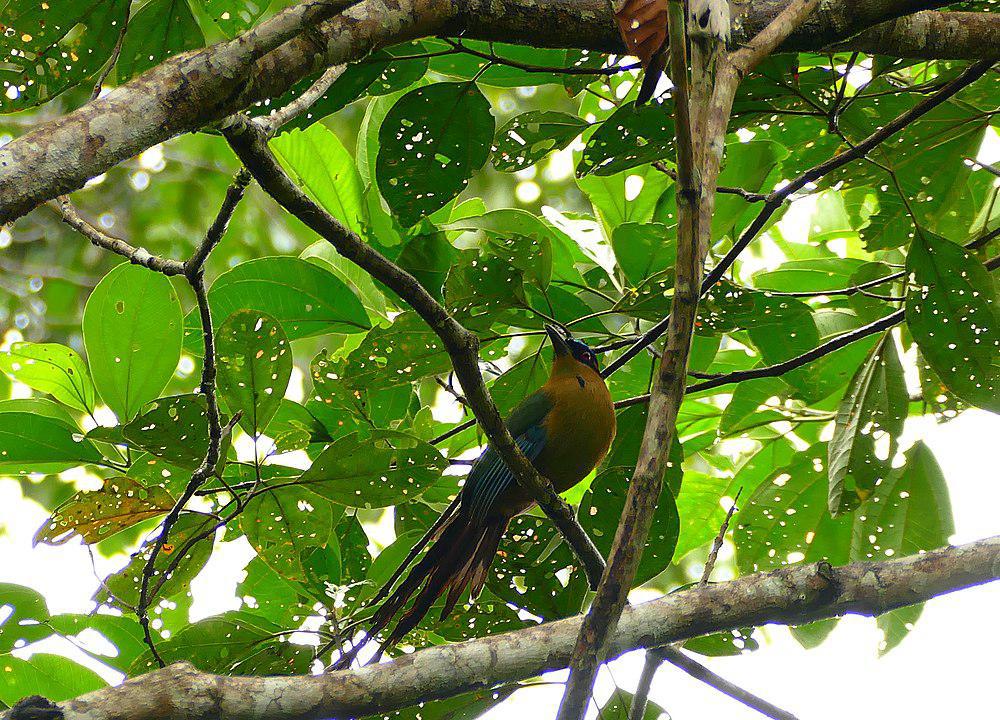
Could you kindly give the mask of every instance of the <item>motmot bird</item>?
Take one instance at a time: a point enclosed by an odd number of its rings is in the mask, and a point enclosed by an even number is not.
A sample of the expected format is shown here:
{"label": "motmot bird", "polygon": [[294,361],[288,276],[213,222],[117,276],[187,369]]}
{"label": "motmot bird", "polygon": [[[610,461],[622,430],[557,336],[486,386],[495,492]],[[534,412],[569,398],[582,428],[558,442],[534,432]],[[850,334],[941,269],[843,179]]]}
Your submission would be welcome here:
{"label": "motmot bird", "polygon": [[[467,587],[473,600],[481,591],[503,535],[511,519],[536,504],[529,493],[519,485],[496,451],[489,445],[472,466],[460,493],[458,509],[439,528],[428,551],[372,616],[369,638],[384,630],[415,594],[415,600],[380,645],[378,655],[395,644],[419,623],[440,595],[447,593],[441,617],[442,621],[449,615]],[[557,492],[567,491],[587,476],[606,456],[616,432],[616,419],[610,392],[601,375],[596,354],[589,346],[551,325],[544,326],[555,353],[548,382],[524,400],[511,413],[506,424],[514,440],[542,477],[550,481]]]}

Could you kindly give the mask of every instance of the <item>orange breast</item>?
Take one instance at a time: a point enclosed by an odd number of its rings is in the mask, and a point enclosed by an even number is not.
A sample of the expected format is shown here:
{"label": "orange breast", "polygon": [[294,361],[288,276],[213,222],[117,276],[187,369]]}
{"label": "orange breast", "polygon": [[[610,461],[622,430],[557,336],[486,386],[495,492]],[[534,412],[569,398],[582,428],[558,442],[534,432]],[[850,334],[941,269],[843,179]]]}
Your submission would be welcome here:
{"label": "orange breast", "polygon": [[570,372],[554,373],[544,388],[553,402],[553,407],[544,422],[546,430],[546,445],[534,464],[540,473],[551,481],[558,492],[567,490],[583,479],[601,462],[609,450],[616,429],[614,408],[608,388],[601,377],[589,367],[576,363]]}

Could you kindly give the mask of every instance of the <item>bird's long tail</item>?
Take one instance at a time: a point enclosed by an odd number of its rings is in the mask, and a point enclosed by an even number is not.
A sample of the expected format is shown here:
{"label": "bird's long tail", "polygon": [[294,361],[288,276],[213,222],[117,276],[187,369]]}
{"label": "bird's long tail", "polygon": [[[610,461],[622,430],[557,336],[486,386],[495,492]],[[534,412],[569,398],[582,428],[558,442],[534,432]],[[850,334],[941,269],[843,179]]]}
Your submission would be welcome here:
{"label": "bird's long tail", "polygon": [[[429,550],[373,615],[367,634],[370,639],[386,629],[414,594],[413,605],[400,616],[395,626],[380,644],[376,657],[397,643],[425,617],[438,597],[447,593],[441,619],[445,619],[451,612],[466,588],[470,588],[470,597],[475,598],[483,588],[489,569],[509,521],[506,517],[491,517],[483,521],[474,519],[460,509],[443,525]],[[349,654],[348,664],[358,652],[359,646]]]}

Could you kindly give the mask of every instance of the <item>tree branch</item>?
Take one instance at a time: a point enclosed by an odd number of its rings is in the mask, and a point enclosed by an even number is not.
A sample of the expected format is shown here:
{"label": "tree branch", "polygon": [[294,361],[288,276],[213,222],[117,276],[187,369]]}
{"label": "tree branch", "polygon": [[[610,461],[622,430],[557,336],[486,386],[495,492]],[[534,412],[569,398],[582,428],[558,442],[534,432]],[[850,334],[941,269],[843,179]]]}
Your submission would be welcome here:
{"label": "tree branch", "polygon": [[[484,687],[522,680],[565,667],[581,624],[580,616],[511,632],[423,650],[387,663],[325,675],[292,677],[227,677],[201,673],[188,664],[175,665],[59,704],[66,720],[276,720],[318,720],[334,717],[356,717],[390,711]],[[608,649],[611,657],[636,649],[681,641],[706,634],[771,623],[798,624],[846,614],[875,615],[1000,578],[1000,536],[890,561],[857,563],[835,568],[823,563],[793,566],[681,591],[625,610]],[[0,720],[11,720],[7,712]]]}
{"label": "tree branch", "polygon": [[267,132],[254,122],[237,117],[227,124],[224,133],[234,151],[263,189],[281,205],[324,238],[343,256],[392,289],[412,307],[438,336],[447,350],[467,401],[489,440],[521,486],[528,490],[565,538],[582,564],[594,587],[604,568],[603,558],[576,519],[572,509],[538,473],[516,445],[493,402],[479,369],[479,339],[450,316],[445,308],[432,297],[414,277],[383,256],[314,202],[288,177],[266,145]]}
{"label": "tree branch", "polygon": [[[82,187],[87,180],[154,145],[218,121],[256,101],[279,96],[298,81],[331,66],[357,60],[376,49],[421,36],[453,32],[466,38],[619,52],[623,50],[606,0],[365,0],[324,23],[318,20],[346,6],[348,2],[313,0],[287,9],[235,40],[172,57],[141,76],[65,116],[45,124],[0,148],[0,223],[12,221],[43,202]],[[780,50],[818,50],[841,40],[847,48],[893,53],[905,57],[934,56],[960,58],[980,58],[984,48],[998,47],[1000,16],[988,13],[920,13],[918,22],[895,22],[892,36],[874,25],[926,7],[944,4],[898,0],[843,0],[827,3],[824,12],[786,40]],[[755,2],[742,21],[748,37],[767,25],[788,4],[783,0]],[[851,36],[862,31],[879,34],[864,40],[865,47],[851,48]]]}
{"label": "tree branch", "polygon": [[796,716],[782,709],[725,679],[673,646],[668,645],[649,651],[647,655],[658,656],[686,673],[739,702],[774,720],[797,720]]}

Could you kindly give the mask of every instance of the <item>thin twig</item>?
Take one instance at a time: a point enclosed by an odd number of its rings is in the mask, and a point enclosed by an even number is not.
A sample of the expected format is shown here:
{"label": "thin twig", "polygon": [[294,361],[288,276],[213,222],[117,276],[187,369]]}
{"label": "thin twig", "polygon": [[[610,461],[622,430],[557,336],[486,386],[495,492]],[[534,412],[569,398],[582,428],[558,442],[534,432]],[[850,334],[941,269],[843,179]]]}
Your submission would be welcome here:
{"label": "thin twig", "polygon": [[[206,401],[208,429],[208,446],[201,464],[193,473],[183,492],[161,524],[161,531],[151,549],[141,575],[137,615],[147,644],[155,661],[163,668],[164,662],[156,649],[149,627],[150,584],[156,572],[155,562],[185,506],[214,471],[219,460],[224,433],[216,393],[216,357],[213,324],[204,277],[204,264],[222,236],[250,180],[249,175],[241,171],[236,175],[212,224],[190,260],[181,264],[184,275],[195,294],[201,322],[204,354],[200,390]],[[172,571],[166,567],[151,595],[156,595]],[[182,549],[172,561],[172,568],[184,557],[187,549]],[[232,425],[226,427],[231,431]]]}
{"label": "thin twig", "polygon": [[635,63],[604,68],[564,67],[541,66],[524,63],[494,54],[486,53],[470,48],[459,41],[444,37],[443,40],[459,51],[485,60],[496,65],[503,65],[531,73],[545,73],[571,75],[584,75],[609,76],[632,70],[641,69],[641,63]]}
{"label": "thin twig", "polygon": [[[769,195],[768,193],[753,192],[740,187],[730,186],[718,186],[715,190],[719,193],[737,195],[749,202],[753,203],[766,201]],[[664,162],[659,160],[652,163],[653,167],[662,173],[675,180],[677,176],[675,171],[667,166]]]}
{"label": "thin twig", "polygon": [[329,68],[307,89],[296,98],[280,109],[260,121],[269,135],[275,134],[280,128],[299,115],[306,111],[325,94],[332,84],[342,75],[346,68],[346,64],[340,64]]}
{"label": "thin twig", "polygon": [[713,688],[766,716],[776,720],[797,720],[796,716],[751,693],[723,678],[689,656],[672,646],[665,646],[651,652],[656,652],[673,665]]}
{"label": "thin twig", "polygon": [[173,260],[153,255],[143,248],[133,246],[121,239],[110,235],[100,230],[78,214],[68,197],[63,196],[47,205],[59,214],[65,223],[85,236],[95,246],[126,258],[129,262],[169,276],[184,274],[184,264]]}
{"label": "thin twig", "polygon": [[131,6],[128,2],[125,7],[125,13],[120,31],[110,57],[104,68],[101,72],[96,81],[91,95],[89,100],[94,100],[100,95],[104,83],[114,68],[119,58],[124,39],[128,26],[130,18],[130,10]]}

